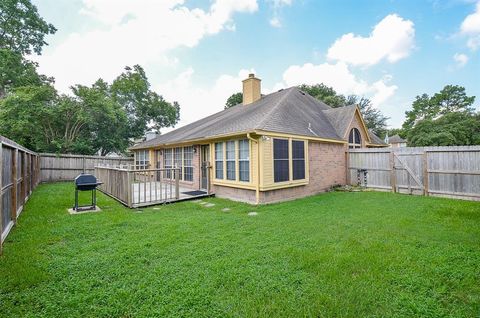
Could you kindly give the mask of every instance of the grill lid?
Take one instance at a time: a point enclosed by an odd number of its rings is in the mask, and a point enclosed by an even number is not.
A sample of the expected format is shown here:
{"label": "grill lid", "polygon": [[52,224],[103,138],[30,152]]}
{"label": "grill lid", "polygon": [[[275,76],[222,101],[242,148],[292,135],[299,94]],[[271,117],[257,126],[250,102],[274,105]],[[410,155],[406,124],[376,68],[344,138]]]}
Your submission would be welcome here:
{"label": "grill lid", "polygon": [[75,178],[75,184],[78,185],[87,185],[97,184],[97,180],[95,176],[91,174],[86,174],[82,173]]}

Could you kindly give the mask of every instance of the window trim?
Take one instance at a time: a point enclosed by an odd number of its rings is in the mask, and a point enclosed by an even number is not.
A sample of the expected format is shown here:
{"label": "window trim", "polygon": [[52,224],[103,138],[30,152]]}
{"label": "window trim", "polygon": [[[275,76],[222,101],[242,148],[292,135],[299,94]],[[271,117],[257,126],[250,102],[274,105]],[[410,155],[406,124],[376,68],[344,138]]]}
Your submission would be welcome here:
{"label": "window trim", "polygon": [[[304,139],[292,138],[282,138],[272,137],[270,143],[271,141],[272,157],[272,184],[263,188],[265,189],[274,188],[291,185],[296,185],[305,184],[309,182],[309,173],[308,150],[308,140]],[[275,164],[274,153],[274,139],[279,139],[288,140],[288,150],[289,156],[288,160],[289,164],[289,180],[285,181],[281,181],[275,182],[275,167],[274,162]],[[293,164],[292,141],[302,141],[304,144],[305,173],[303,179],[299,179],[293,180]]]}
{"label": "window trim", "polygon": [[[352,129],[351,127],[348,137],[348,149],[358,149],[362,148],[362,139],[363,139],[359,129],[355,127],[353,127]],[[357,143],[356,140],[356,136],[355,131],[359,132],[358,133],[358,136],[360,140]],[[353,143],[350,142],[350,137],[352,134],[353,132]]]}
{"label": "window trim", "polygon": [[[242,137],[243,138],[228,139],[220,141],[215,142],[212,144],[214,160],[213,159],[214,164],[213,179],[216,184],[227,185],[251,186],[253,184],[252,171],[252,162],[251,158],[252,152],[252,142],[248,138]],[[248,181],[244,181],[240,180],[240,174],[239,170],[240,166],[239,153],[239,143],[242,139],[248,142],[248,160],[241,160],[248,162]],[[226,156],[227,148],[227,142],[234,142],[234,151],[235,173],[235,179],[227,179],[227,160]],[[222,160],[216,160],[215,144],[223,144],[223,156]],[[223,178],[218,178],[216,173],[217,169],[217,162],[222,162],[223,166]],[[228,160],[229,162],[234,161],[232,160]]]}

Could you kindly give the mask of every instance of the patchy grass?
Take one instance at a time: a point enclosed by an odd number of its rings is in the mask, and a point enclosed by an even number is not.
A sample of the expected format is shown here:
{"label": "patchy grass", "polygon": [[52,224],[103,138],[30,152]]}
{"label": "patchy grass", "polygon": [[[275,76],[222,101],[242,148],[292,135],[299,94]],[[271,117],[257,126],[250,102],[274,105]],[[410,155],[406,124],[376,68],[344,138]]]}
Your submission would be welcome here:
{"label": "patchy grass", "polygon": [[[133,212],[104,195],[99,195],[99,205],[104,212],[69,216],[66,209],[73,204],[73,188],[71,184],[40,185],[32,196],[4,247],[4,254],[0,259],[0,316],[19,317],[139,317],[143,316],[242,317],[295,317],[306,316],[329,317],[444,317],[478,317],[480,310],[480,203],[382,193],[329,193],[291,202],[257,207],[214,198],[203,200],[216,205],[208,208],[192,201]],[[257,216],[247,216],[252,211],[258,212]],[[228,206],[229,212],[221,211]]]}

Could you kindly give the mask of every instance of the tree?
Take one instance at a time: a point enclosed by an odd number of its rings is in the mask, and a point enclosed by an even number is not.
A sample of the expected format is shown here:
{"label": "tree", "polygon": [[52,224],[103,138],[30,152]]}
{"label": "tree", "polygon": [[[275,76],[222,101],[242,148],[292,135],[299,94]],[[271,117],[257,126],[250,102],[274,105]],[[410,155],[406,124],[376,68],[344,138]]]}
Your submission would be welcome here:
{"label": "tree", "polygon": [[83,105],[88,105],[88,110],[93,113],[93,119],[89,124],[88,128],[92,133],[92,148],[103,156],[113,152],[120,153],[124,153],[129,146],[128,131],[128,123],[127,116],[122,107],[111,98],[110,89],[109,84],[100,79],[90,87],[78,85],[72,88],[74,94]]}
{"label": "tree", "polygon": [[448,113],[436,119],[424,119],[416,123],[416,124],[408,133],[408,142],[410,146],[447,146],[470,145],[476,145],[480,144],[480,114],[474,114],[470,112],[457,112]]}
{"label": "tree", "polygon": [[314,85],[310,85],[302,84],[298,88],[319,100],[334,108],[343,106],[348,105],[345,96],[338,94],[333,88],[326,85],[322,83]]}
{"label": "tree", "polygon": [[242,92],[238,92],[233,94],[227,99],[224,109],[226,109],[237,105],[243,103],[243,94]]}
{"label": "tree", "polygon": [[0,3],[0,49],[9,49],[22,55],[35,53],[40,54],[43,46],[47,44],[45,41],[45,36],[56,32],[55,28],[52,24],[48,24],[38,13],[37,8],[28,0],[2,0]]}
{"label": "tree", "polygon": [[120,105],[126,114],[128,125],[128,138],[139,138],[143,136],[148,129],[159,130],[164,127],[174,126],[178,122],[180,108],[177,102],[170,103],[166,101],[159,95],[150,89],[150,85],[142,67],[136,64],[133,68],[125,67],[125,72],[115,79],[110,88],[111,95],[114,101]]}
{"label": "tree", "polygon": [[472,106],[475,100],[475,96],[467,96],[464,87],[453,85],[447,85],[439,92],[430,97],[428,94],[424,94],[417,96],[412,104],[412,110],[406,112],[406,119],[402,127],[407,130],[409,130],[413,128],[417,122],[427,119],[434,119],[446,114],[453,112],[472,112],[473,110]]}
{"label": "tree", "polygon": [[24,86],[40,86],[46,84],[53,83],[53,79],[43,75],[39,75],[37,72],[37,64],[33,62],[26,60],[20,53],[14,52],[8,49],[0,49],[0,99],[4,97],[12,89]]}
{"label": "tree", "polygon": [[322,101],[328,105],[335,108],[354,104],[358,105],[368,129],[372,130],[377,135],[382,137],[385,136],[388,117],[384,116],[380,110],[374,107],[369,99],[367,98],[354,95],[345,96],[337,93],[332,87],[328,87],[322,83],[321,84],[311,85],[300,85],[299,88],[310,95]]}

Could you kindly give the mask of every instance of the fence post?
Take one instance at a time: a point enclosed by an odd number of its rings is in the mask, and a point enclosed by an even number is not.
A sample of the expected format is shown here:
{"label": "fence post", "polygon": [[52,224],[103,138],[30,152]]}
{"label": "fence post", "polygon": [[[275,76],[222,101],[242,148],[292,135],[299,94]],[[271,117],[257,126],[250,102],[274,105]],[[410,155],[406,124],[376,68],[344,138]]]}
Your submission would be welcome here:
{"label": "fence post", "polygon": [[83,173],[86,173],[86,158],[84,155],[82,158],[82,163]]}
{"label": "fence post", "polygon": [[423,173],[424,181],[423,179],[424,190],[424,194],[425,196],[429,196],[429,181],[428,162],[428,151],[426,150],[424,151],[423,160]]}
{"label": "fence post", "polygon": [[351,183],[350,176],[351,178],[350,167],[350,152],[347,150],[345,153],[346,171],[346,185],[350,185]]}
{"label": "fence post", "polygon": [[133,175],[132,170],[131,172],[130,169],[127,172],[127,204],[129,208],[132,208],[133,206],[133,190],[132,186],[133,182]]}
{"label": "fence post", "polygon": [[177,164],[175,170],[175,198],[178,200],[180,198],[179,187],[179,176],[180,168],[177,168]]}
{"label": "fence post", "polygon": [[2,192],[3,184],[3,145],[0,139],[0,255],[2,255],[3,251],[3,242],[2,238],[3,230],[3,190]]}
{"label": "fence post", "polygon": [[390,174],[391,182],[392,192],[395,193],[396,191],[396,175],[395,164],[395,160],[393,152],[393,148],[390,153],[390,158],[391,176]]}
{"label": "fence post", "polygon": [[16,226],[17,218],[17,184],[18,184],[17,180],[17,176],[18,154],[18,150],[16,147],[14,153],[13,151],[12,164],[12,183],[13,181],[12,196],[11,209],[12,209],[11,213],[11,217],[13,221],[13,222]]}

